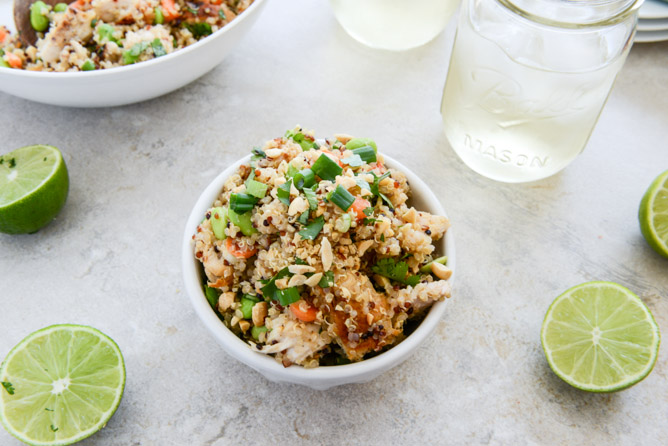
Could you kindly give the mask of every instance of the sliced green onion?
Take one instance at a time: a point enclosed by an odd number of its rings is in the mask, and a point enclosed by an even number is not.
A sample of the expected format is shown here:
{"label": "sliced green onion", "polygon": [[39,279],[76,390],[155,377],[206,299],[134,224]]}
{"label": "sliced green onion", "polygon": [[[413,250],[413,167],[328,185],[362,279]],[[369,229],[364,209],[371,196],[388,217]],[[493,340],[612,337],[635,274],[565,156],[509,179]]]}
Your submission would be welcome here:
{"label": "sliced green onion", "polygon": [[358,155],[357,154],[353,154],[352,156],[342,159],[341,162],[350,166],[351,167],[359,167],[363,165],[364,163],[363,159]]}
{"label": "sliced green onion", "polygon": [[227,237],[224,231],[227,225],[228,219],[228,212],[226,207],[217,207],[210,210],[211,214],[210,218],[209,218],[212,230],[216,238],[220,240],[223,240]]}
{"label": "sliced green onion", "polygon": [[299,291],[296,287],[291,287],[283,290],[279,290],[277,294],[277,299],[282,306],[287,306],[291,304],[300,300],[301,298]]}
{"label": "sliced green onion", "polygon": [[277,188],[277,197],[281,202],[287,206],[291,205],[290,204],[290,191],[292,183],[292,180],[288,181]]}
{"label": "sliced green onion", "polygon": [[323,275],[318,284],[321,288],[326,288],[330,287],[334,285],[334,274],[332,271],[328,271],[323,274]]}
{"label": "sliced green onion", "polygon": [[302,239],[314,240],[323,228],[324,224],[324,216],[320,216],[314,220],[309,224],[305,226],[303,230],[299,231],[299,235],[300,235]]}
{"label": "sliced green onion", "polygon": [[352,220],[351,215],[347,213],[339,217],[335,222],[334,228],[338,231],[343,233],[347,232],[350,228]]}
{"label": "sliced green onion", "polygon": [[310,210],[314,210],[317,209],[318,205],[318,201],[314,190],[314,186],[310,188],[304,187],[302,191],[304,194],[309,204]]}
{"label": "sliced green onion", "polygon": [[311,168],[314,173],[319,177],[325,180],[335,181],[336,176],[341,174],[343,170],[338,164],[326,155],[322,154],[316,161]]}
{"label": "sliced green onion", "polygon": [[251,319],[252,315],[252,309],[255,304],[260,301],[258,297],[248,294],[244,294],[241,299],[241,310],[243,314],[243,319]]}
{"label": "sliced green onion", "polygon": [[337,206],[344,211],[348,211],[348,210],[355,200],[355,197],[351,194],[343,187],[339,184],[338,186],[328,199]]}
{"label": "sliced green onion", "polygon": [[447,264],[448,257],[447,256],[443,256],[433,260],[429,262],[420,268],[420,272],[426,274],[431,272],[431,267],[432,263],[439,263],[445,265]]}
{"label": "sliced green onion", "polygon": [[345,147],[349,150],[353,150],[365,146],[371,146],[377,153],[377,145],[372,139],[368,138],[353,138],[347,143]]}
{"label": "sliced green onion", "polygon": [[216,309],[219,296],[216,290],[215,289],[208,286],[205,286],[205,295],[212,308]]}
{"label": "sliced green onion", "polygon": [[260,199],[265,197],[268,187],[268,185],[258,181],[250,179],[245,182],[246,188],[246,193]]}
{"label": "sliced green onion", "polygon": [[231,223],[239,227],[244,235],[249,236],[258,231],[252,225],[251,217],[251,213],[248,212],[241,214],[236,213],[232,208],[228,208],[228,216]]}
{"label": "sliced green onion", "polygon": [[253,209],[253,207],[258,203],[258,198],[254,196],[249,194],[239,193],[233,193],[230,197],[230,209],[231,209],[238,214],[243,214]]}
{"label": "sliced green onion", "polygon": [[358,155],[365,163],[369,163],[376,162],[377,160],[376,152],[372,146],[369,145],[361,147],[352,150],[353,154]]}
{"label": "sliced green onion", "polygon": [[251,329],[251,336],[257,341],[259,341],[260,334],[262,333],[266,333],[268,330],[266,326],[260,326],[262,327],[254,326]]}
{"label": "sliced green onion", "polygon": [[315,175],[312,169],[308,168],[305,168],[294,175],[293,179],[295,186],[298,190],[302,190],[305,187],[310,187],[315,184]]}

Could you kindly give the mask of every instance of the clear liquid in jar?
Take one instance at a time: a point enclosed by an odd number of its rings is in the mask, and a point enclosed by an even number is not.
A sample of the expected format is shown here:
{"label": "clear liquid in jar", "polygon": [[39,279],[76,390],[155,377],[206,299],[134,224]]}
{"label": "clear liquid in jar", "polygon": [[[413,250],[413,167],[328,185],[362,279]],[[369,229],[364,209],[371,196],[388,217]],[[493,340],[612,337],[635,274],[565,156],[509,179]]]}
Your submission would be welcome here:
{"label": "clear liquid in jar", "polygon": [[[518,62],[512,59],[493,41],[482,36],[473,29],[469,20],[460,20],[441,106],[441,111],[446,135],[455,152],[473,170],[489,178],[504,182],[520,182],[533,181],[553,175],[568,165],[583,149],[589,138],[607,98],[616,75],[624,61],[626,52],[611,62],[592,71],[578,72],[562,72],[543,69]],[[577,48],[561,47],[563,57],[577,57]]]}

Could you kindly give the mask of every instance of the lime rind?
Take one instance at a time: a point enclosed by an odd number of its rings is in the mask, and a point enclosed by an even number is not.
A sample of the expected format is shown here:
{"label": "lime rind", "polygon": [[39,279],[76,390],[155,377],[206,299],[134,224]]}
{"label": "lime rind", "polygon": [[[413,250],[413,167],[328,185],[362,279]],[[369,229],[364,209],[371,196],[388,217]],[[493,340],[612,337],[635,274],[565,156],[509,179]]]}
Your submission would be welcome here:
{"label": "lime rind", "polygon": [[[659,329],[653,316],[642,300],[625,287],[611,282],[588,282],[570,288],[554,300],[547,311],[541,330],[541,342],[548,364],[555,374],[573,387],[590,392],[613,392],[625,389],[641,381],[650,373],[656,362],[660,341]],[[590,294],[595,291],[593,320],[587,317],[588,308],[584,307],[586,294]],[[598,328],[601,335],[597,342],[593,342],[592,332]],[[615,306],[613,302],[623,298],[624,305]],[[619,319],[632,322],[619,325],[614,325]]]}
{"label": "lime rind", "polygon": [[[109,337],[95,328],[79,325],[61,324],[47,327],[30,334],[11,350],[0,367],[0,381],[12,382],[15,392],[13,396],[0,387],[0,422],[7,431],[22,442],[37,446],[65,446],[79,441],[92,435],[105,425],[118,408],[123,394],[126,376],[124,360],[118,345]],[[73,356],[72,351],[76,352],[87,346],[75,345],[76,340],[83,340],[84,344],[92,339],[98,339],[93,351],[79,357]],[[66,392],[57,395],[53,392],[64,380],[68,380]],[[29,413],[29,417],[8,416],[11,411],[23,411]],[[32,391],[23,397],[18,390],[27,387]],[[78,360],[89,366],[89,373],[84,373],[86,367],[81,363],[69,370]],[[69,335],[68,342],[57,342],[56,338]],[[33,426],[40,426],[39,435],[35,435]],[[85,411],[77,411],[76,406],[85,407]],[[101,377],[106,385],[97,385]],[[67,362],[59,361],[59,358],[67,358]],[[62,348],[67,343],[67,349]]]}
{"label": "lime rind", "polygon": [[641,232],[648,243],[655,251],[664,257],[668,258],[668,171],[665,171],[654,180],[645,193],[641,201],[638,214]]}

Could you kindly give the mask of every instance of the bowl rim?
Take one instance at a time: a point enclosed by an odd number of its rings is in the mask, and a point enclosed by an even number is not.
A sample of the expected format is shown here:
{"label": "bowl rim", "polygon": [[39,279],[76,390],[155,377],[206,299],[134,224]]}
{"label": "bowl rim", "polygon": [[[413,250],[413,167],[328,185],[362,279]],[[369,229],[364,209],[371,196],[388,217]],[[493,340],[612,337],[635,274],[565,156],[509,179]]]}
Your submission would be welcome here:
{"label": "bowl rim", "polygon": [[231,22],[205,38],[199,40],[193,44],[161,57],[129,65],[100,70],[86,71],[51,72],[20,70],[8,68],[0,67],[0,73],[12,76],[42,79],[40,78],[77,79],[114,76],[114,74],[129,73],[159,64],[164,64],[180,56],[195,51],[199,48],[210,44],[221,36],[233,29],[248,16],[252,15],[252,12],[260,8],[266,0],[254,0],[252,4]]}
{"label": "bowl rim", "polygon": [[[183,236],[182,251],[182,271],[186,290],[194,309],[201,320],[218,341],[226,352],[239,361],[260,372],[269,372],[275,380],[307,384],[326,381],[347,382],[354,378],[367,375],[377,370],[384,371],[402,362],[432,333],[441,319],[447,303],[447,298],[434,304],[418,327],[404,340],[381,354],[359,362],[343,365],[306,368],[299,366],[284,367],[276,361],[274,357],[253,351],[247,343],[238,337],[222,323],[211,307],[206,298],[200,282],[199,264],[193,254],[192,247],[192,236],[203,217],[221,191],[225,181],[243,164],[250,162],[250,154],[227,167],[212,180],[200,195],[188,217]],[[418,186],[422,200],[427,204],[430,212],[447,217],[445,210],[431,189],[414,173],[404,165],[389,156],[382,154],[390,168],[396,169],[405,174],[413,190]],[[454,235],[450,227],[445,234],[445,253],[448,257],[448,267],[453,270],[453,275],[448,280],[452,285],[455,273],[455,254]]]}

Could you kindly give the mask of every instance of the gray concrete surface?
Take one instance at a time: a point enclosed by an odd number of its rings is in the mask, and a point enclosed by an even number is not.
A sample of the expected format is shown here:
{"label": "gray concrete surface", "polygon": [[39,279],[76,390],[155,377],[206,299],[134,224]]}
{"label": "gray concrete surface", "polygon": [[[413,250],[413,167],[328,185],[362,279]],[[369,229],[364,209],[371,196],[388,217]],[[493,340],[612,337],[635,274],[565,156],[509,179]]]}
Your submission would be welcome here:
{"label": "gray concrete surface", "polygon": [[[586,151],[561,174],[533,184],[505,185],[482,178],[464,166],[450,148],[441,130],[439,103],[454,32],[453,26],[426,47],[398,54],[373,51],[354,42],[338,26],[325,1],[271,1],[253,32],[223,64],[191,85],[154,101],[119,108],[86,110],[45,106],[0,94],[2,152],[33,143],[50,143],[63,150],[71,176],[70,198],[58,219],[36,235],[0,236],[0,353],[2,357],[27,334],[49,324],[71,322],[95,326],[115,338],[125,355],[128,378],[123,402],[104,430],[80,444],[88,446],[113,445],[144,446],[262,444],[324,444],[659,445],[668,444],[668,358],[663,347],[653,374],[640,384],[616,395],[583,394],[560,381],[548,368],[539,343],[539,329],[551,299],[572,285],[595,279],[617,281],[638,293],[651,309],[661,327],[668,333],[668,261],[655,255],[640,236],[636,215],[640,198],[653,178],[668,167],[668,63],[668,42],[634,46]],[[194,314],[182,286],[179,251],[184,222],[197,195],[231,161],[296,124],[315,129],[320,137],[340,132],[376,138],[380,148],[418,172],[437,191],[452,220],[457,243],[458,267],[453,299],[436,333],[410,361],[366,385],[352,385],[321,392],[295,386],[274,384],[224,354]],[[0,445],[20,444],[0,430]]]}

